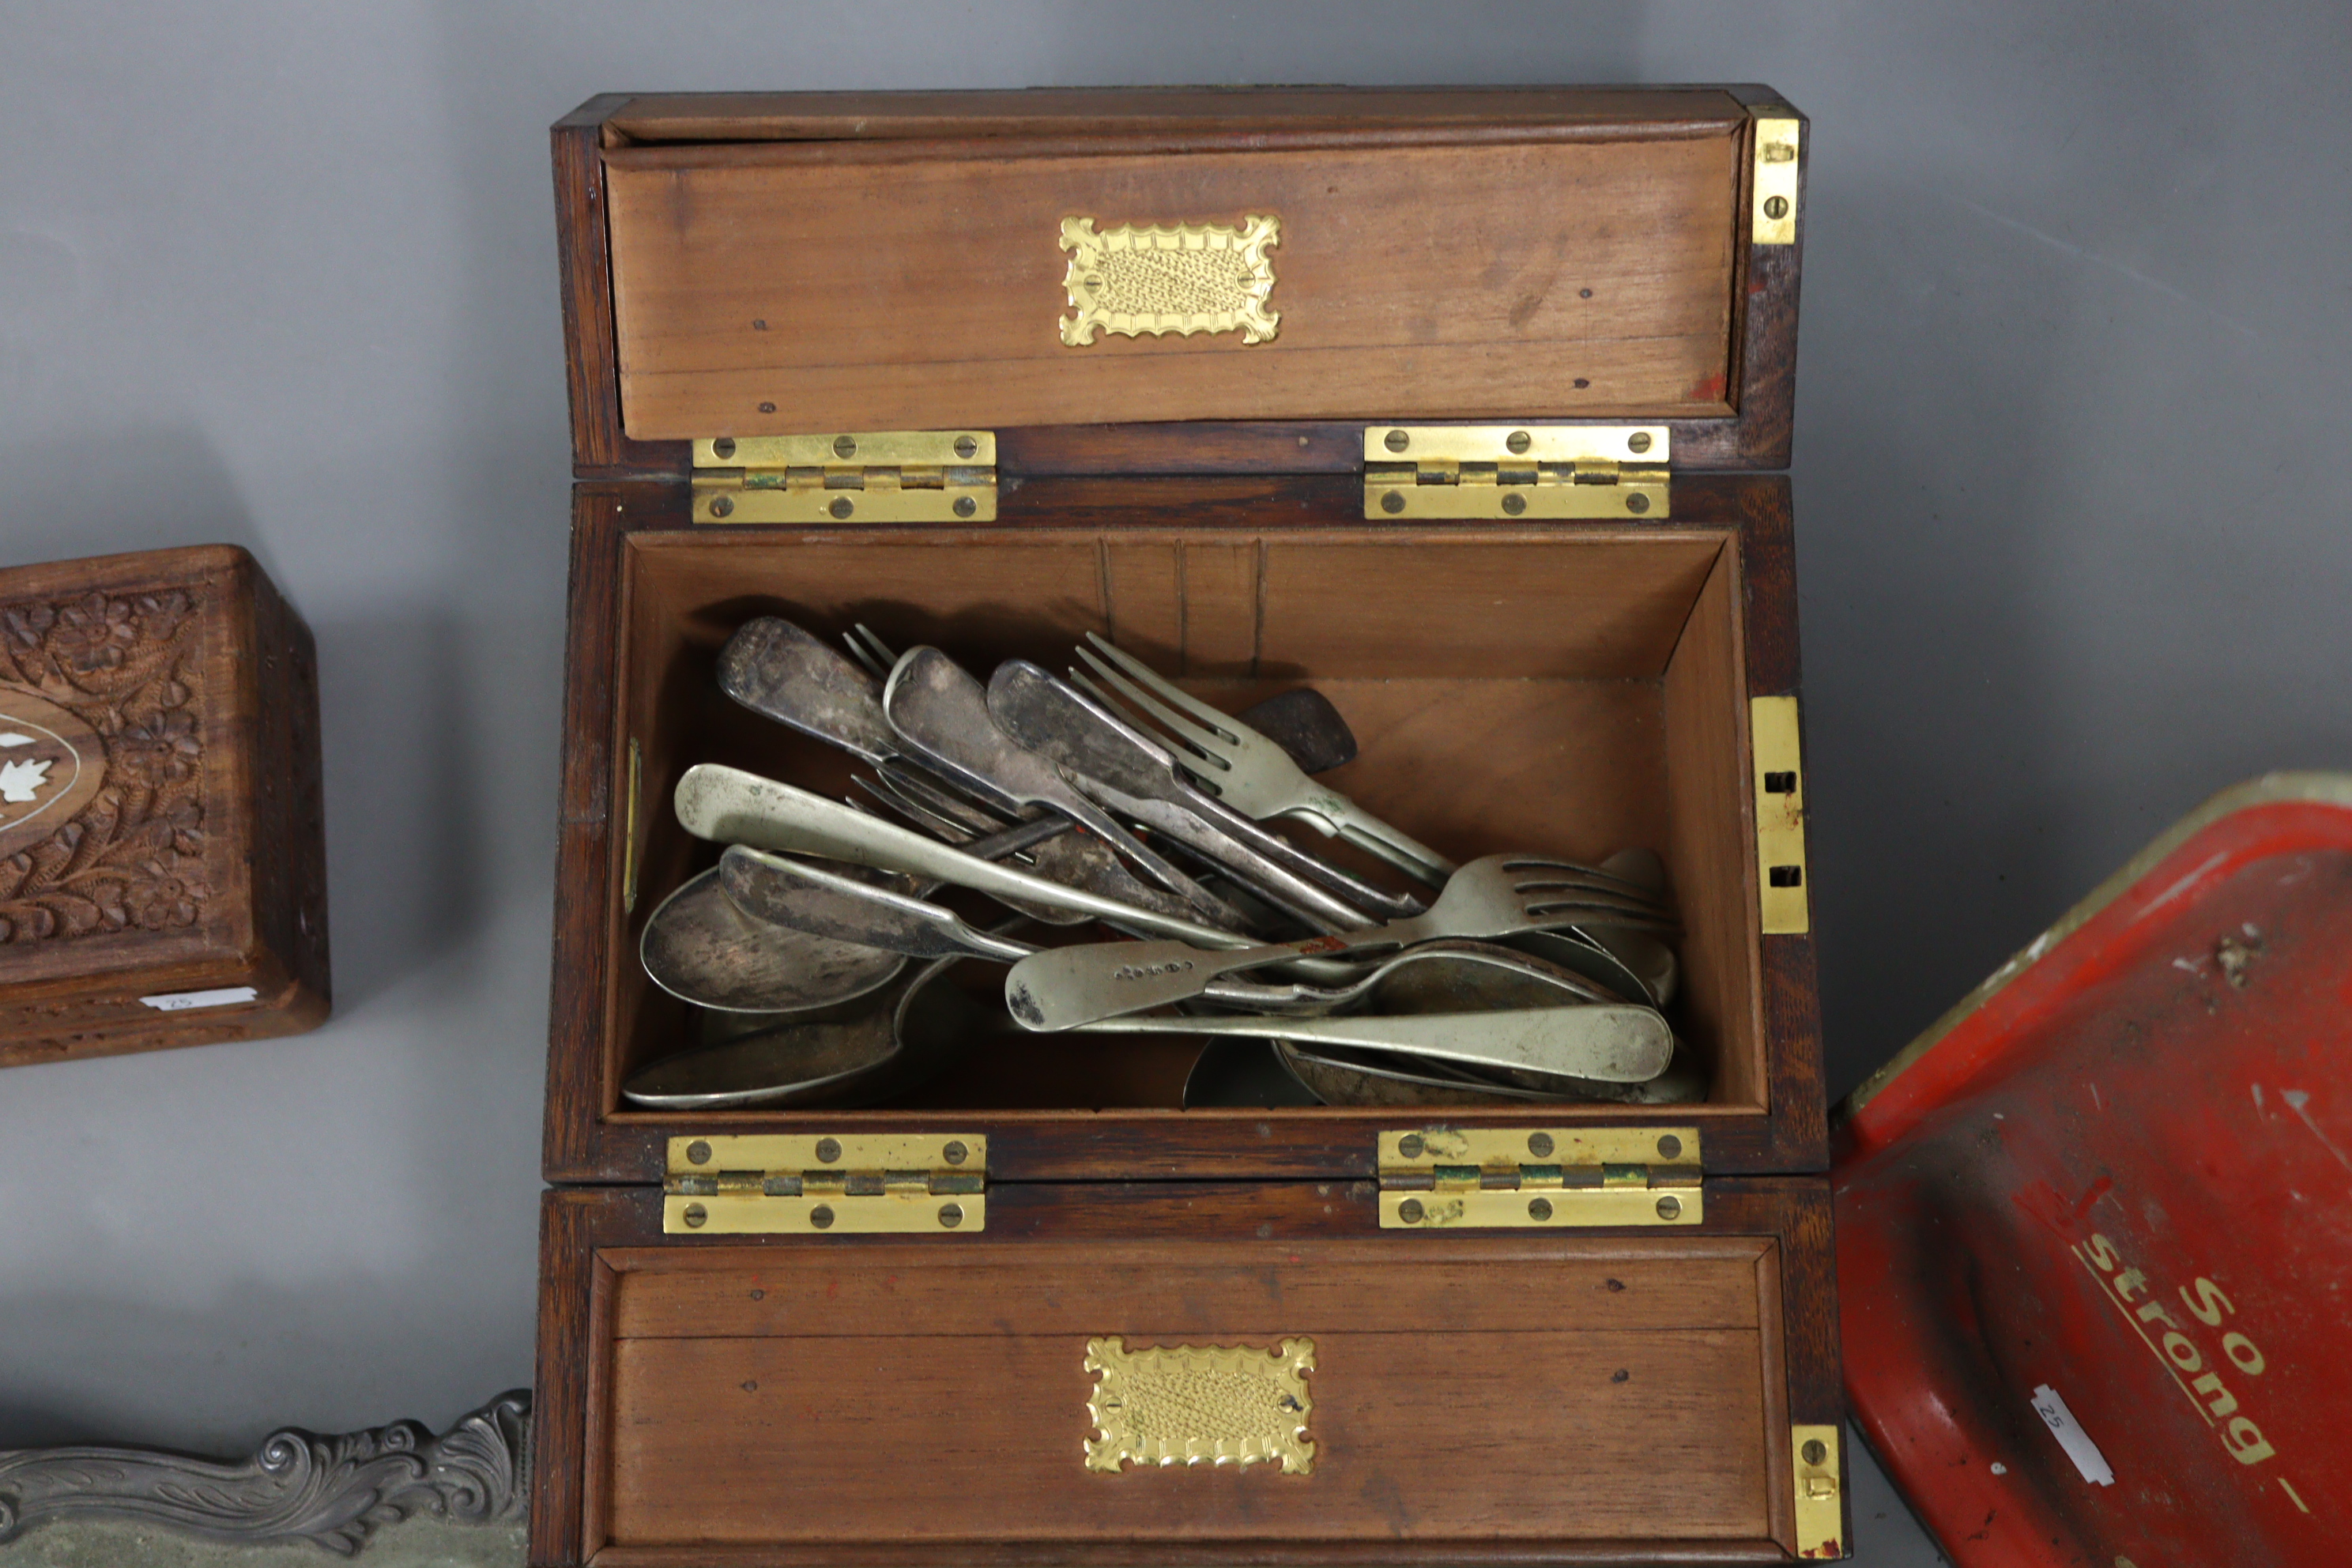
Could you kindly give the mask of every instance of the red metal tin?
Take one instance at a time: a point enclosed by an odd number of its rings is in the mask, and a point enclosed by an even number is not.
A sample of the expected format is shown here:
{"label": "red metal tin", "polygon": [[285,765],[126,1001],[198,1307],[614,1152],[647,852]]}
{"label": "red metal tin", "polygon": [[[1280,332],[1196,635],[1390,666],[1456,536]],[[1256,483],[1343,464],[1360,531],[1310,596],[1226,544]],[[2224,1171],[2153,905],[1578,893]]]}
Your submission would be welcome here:
{"label": "red metal tin", "polygon": [[2000,970],[1847,1101],[1834,1152],[1844,1369],[1853,1415],[1891,1476],[1958,1564],[2159,1568],[2215,1564],[2342,1565],[2352,1552],[2352,775],[2277,774],[2222,794],[2177,826]]}

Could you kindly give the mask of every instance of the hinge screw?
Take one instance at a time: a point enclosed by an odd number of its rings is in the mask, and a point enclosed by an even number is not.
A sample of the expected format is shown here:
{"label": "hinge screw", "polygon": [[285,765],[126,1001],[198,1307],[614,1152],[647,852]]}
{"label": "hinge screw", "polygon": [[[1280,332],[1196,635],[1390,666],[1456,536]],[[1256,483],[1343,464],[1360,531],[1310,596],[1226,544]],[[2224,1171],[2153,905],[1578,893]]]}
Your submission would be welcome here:
{"label": "hinge screw", "polygon": [[737,445],[732,437],[719,437],[713,443],[713,452],[716,457],[722,459],[730,458],[736,454]]}
{"label": "hinge screw", "polygon": [[832,444],[832,449],[836,456],[845,459],[854,457],[857,449],[857,444],[852,436],[844,435],[836,437]]}
{"label": "hinge screw", "polygon": [[690,1163],[698,1165],[707,1163],[711,1157],[711,1148],[706,1141],[696,1140],[688,1146],[687,1155]]}
{"label": "hinge screw", "polygon": [[1502,500],[1502,509],[1507,515],[1517,516],[1525,511],[1527,504],[1525,498],[1516,493],[1507,493]]}
{"label": "hinge screw", "polygon": [[1519,430],[1511,433],[1506,439],[1506,447],[1513,455],[1523,455],[1530,449],[1532,442],[1530,432]]}
{"label": "hinge screw", "polygon": [[1531,1199],[1528,1205],[1528,1212],[1530,1218],[1539,1222],[1549,1221],[1552,1215],[1552,1205],[1548,1199],[1541,1197]]}
{"label": "hinge screw", "polygon": [[814,1152],[820,1162],[829,1163],[838,1160],[842,1152],[838,1141],[831,1137],[824,1137],[817,1142]]}
{"label": "hinge screw", "polygon": [[961,518],[969,518],[974,515],[977,510],[976,500],[971,496],[960,496],[952,502],[952,510],[955,515]]}
{"label": "hinge screw", "polygon": [[1647,452],[1653,445],[1653,438],[1647,431],[1635,431],[1628,437],[1627,446],[1629,450],[1636,454]]}
{"label": "hinge screw", "polygon": [[1672,1160],[1679,1157],[1683,1151],[1682,1141],[1675,1135],[1669,1134],[1660,1137],[1657,1142],[1657,1151],[1662,1158]]}
{"label": "hinge screw", "polygon": [[851,515],[854,509],[853,504],[846,497],[838,497],[831,501],[827,509],[830,515],[835,519],[846,519]]}
{"label": "hinge screw", "polygon": [[1806,1464],[1815,1466],[1822,1465],[1827,1457],[1826,1446],[1819,1439],[1810,1439],[1801,1447],[1801,1457]]}
{"label": "hinge screw", "polygon": [[1678,1218],[1682,1212],[1682,1205],[1677,1197],[1670,1194],[1658,1199],[1655,1205],[1656,1213],[1662,1220],[1672,1221]]}
{"label": "hinge screw", "polygon": [[711,515],[723,518],[730,515],[735,507],[730,498],[720,496],[713,500],[710,506]]}
{"label": "hinge screw", "polygon": [[1409,1198],[1399,1204],[1398,1217],[1406,1224],[1418,1224],[1423,1218],[1424,1207],[1419,1200]]}
{"label": "hinge screw", "polygon": [[939,1221],[942,1227],[951,1229],[960,1226],[964,1216],[964,1211],[959,1204],[949,1203],[941,1205],[938,1213]]}
{"label": "hinge screw", "polygon": [[1391,490],[1384,494],[1381,503],[1383,510],[1391,513],[1401,512],[1405,508],[1404,497],[1399,491]]}
{"label": "hinge screw", "polygon": [[683,1222],[690,1228],[698,1228],[706,1223],[708,1216],[707,1210],[703,1205],[697,1203],[686,1206],[682,1214]]}
{"label": "hinge screw", "polygon": [[1537,1131],[1529,1135],[1528,1142],[1529,1152],[1538,1158],[1548,1157],[1555,1151],[1555,1142],[1548,1132]]}
{"label": "hinge screw", "polygon": [[1409,1159],[1419,1158],[1423,1152],[1424,1146],[1423,1139],[1417,1134],[1407,1134],[1401,1139],[1399,1144],[1399,1153],[1403,1157]]}
{"label": "hinge screw", "polygon": [[834,1224],[835,1216],[834,1212],[829,1205],[818,1205],[810,1211],[809,1221],[814,1229],[824,1230],[828,1228]]}
{"label": "hinge screw", "polygon": [[976,456],[978,449],[977,440],[970,435],[960,435],[953,443],[953,450],[959,458],[970,459]]}
{"label": "hinge screw", "polygon": [[1650,502],[1645,495],[1637,492],[1629,495],[1626,499],[1626,507],[1629,511],[1636,514],[1644,513],[1649,510]]}
{"label": "hinge screw", "polygon": [[967,1146],[960,1141],[950,1141],[942,1151],[945,1161],[951,1165],[960,1165],[965,1162],[969,1153]]}
{"label": "hinge screw", "polygon": [[1385,436],[1384,444],[1387,449],[1392,452],[1404,452],[1410,445],[1410,437],[1407,431],[1392,427]]}
{"label": "hinge screw", "polygon": [[1777,195],[1766,199],[1763,209],[1766,216],[1776,221],[1784,218],[1790,210],[1790,205],[1786,198]]}

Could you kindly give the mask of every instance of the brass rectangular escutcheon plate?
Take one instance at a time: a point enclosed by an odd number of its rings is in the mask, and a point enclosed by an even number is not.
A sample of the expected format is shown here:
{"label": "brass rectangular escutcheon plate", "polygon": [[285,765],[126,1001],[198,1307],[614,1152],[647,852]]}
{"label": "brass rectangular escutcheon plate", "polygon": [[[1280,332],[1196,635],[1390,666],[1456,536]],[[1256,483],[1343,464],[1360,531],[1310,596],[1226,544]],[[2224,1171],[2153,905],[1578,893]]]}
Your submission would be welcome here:
{"label": "brass rectangular escutcheon plate", "polygon": [[1277,334],[1280,318],[1268,303],[1276,280],[1269,251],[1280,243],[1280,219],[1272,215],[1248,215],[1235,227],[1205,223],[1157,226],[1120,226],[1097,232],[1093,216],[1065,217],[1058,242],[1070,255],[1064,284],[1072,315],[1059,321],[1060,341],[1070,348],[1091,345],[1101,331],[1128,336],[1241,331],[1244,345],[1271,341]]}
{"label": "brass rectangular escutcheon plate", "polygon": [[1792,1463],[1795,1531],[1799,1556],[1807,1559],[1839,1559],[1848,1555],[1843,1539],[1843,1477],[1840,1426],[1832,1425],[1798,1425],[1792,1426]]}
{"label": "brass rectangular escutcheon plate", "polygon": [[1753,244],[1779,246],[1794,243],[1798,203],[1801,121],[1792,117],[1759,117],[1754,123],[1755,149],[1752,184],[1751,236]]}
{"label": "brass rectangular escutcheon plate", "polygon": [[1278,1347],[1167,1346],[1129,1350],[1120,1337],[1089,1340],[1083,1369],[1097,1377],[1087,1410],[1095,1428],[1084,1446],[1086,1468],[1116,1473],[1130,1462],[1152,1466],[1278,1464],[1284,1474],[1310,1475],[1318,1446],[1305,1435],[1313,1405],[1306,1374],[1314,1369],[1316,1346],[1309,1338],[1285,1339]]}
{"label": "brass rectangular escutcheon plate", "polygon": [[1791,695],[1751,699],[1750,736],[1753,755],[1761,929],[1765,934],[1802,934],[1811,929],[1798,698]]}

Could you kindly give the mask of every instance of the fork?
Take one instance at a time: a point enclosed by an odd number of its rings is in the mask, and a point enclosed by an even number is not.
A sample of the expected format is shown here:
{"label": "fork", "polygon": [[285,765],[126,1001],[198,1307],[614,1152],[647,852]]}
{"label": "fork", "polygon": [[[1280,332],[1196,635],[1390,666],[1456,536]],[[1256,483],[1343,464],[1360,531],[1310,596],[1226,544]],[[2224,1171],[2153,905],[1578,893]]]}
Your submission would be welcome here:
{"label": "fork", "polygon": [[1374,927],[1286,943],[1205,952],[1181,940],[1088,944],[1051,949],[1016,962],[1006,980],[1006,1003],[1013,1016],[1033,1030],[1058,1030],[1197,997],[1212,981],[1227,974],[1303,957],[1325,958],[1401,947],[1438,938],[1496,939],[1525,931],[1550,930],[1604,918],[1610,924],[1669,931],[1674,923],[1647,896],[1613,888],[1616,878],[1524,856],[1496,855],[1458,868],[1426,912]]}
{"label": "fork", "polygon": [[[1238,811],[1257,821],[1285,816],[1299,817],[1327,836],[1339,836],[1429,887],[1443,887],[1455,868],[1445,858],[1373,816],[1340,793],[1310,779],[1279,746],[1244,723],[1191,696],[1091,630],[1076,655],[1132,706],[1149,713],[1194,753],[1203,766],[1186,766],[1201,784]],[[1103,695],[1085,676],[1073,669],[1073,679]]]}

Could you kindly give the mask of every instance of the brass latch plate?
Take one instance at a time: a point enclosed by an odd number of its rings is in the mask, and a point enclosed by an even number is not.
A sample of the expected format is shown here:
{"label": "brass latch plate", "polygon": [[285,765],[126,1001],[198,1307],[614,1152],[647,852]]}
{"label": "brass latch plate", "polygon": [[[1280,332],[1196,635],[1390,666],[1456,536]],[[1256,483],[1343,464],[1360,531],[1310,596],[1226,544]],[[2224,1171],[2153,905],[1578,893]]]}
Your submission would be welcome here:
{"label": "brass latch plate", "polygon": [[1316,1346],[1311,1337],[1286,1338],[1276,1346],[1154,1346],[1129,1351],[1119,1335],[1090,1340],[1082,1368],[1097,1379],[1087,1409],[1095,1431],[1084,1447],[1086,1468],[1116,1473],[1130,1463],[1157,1466],[1278,1464],[1281,1472],[1304,1476],[1313,1471],[1317,1445],[1306,1436],[1312,1414],[1312,1394],[1306,1376],[1315,1369]]}
{"label": "brass latch plate", "polygon": [[1801,934],[1811,930],[1798,699],[1791,695],[1751,699],[1750,737],[1754,763],[1761,930],[1765,934]]}
{"label": "brass latch plate", "polygon": [[707,438],[693,441],[692,515],[697,522],[743,524],[823,524],[839,522],[986,522],[996,518],[996,437],[986,431],[901,431]]}
{"label": "brass latch plate", "polygon": [[667,1235],[940,1234],[984,1230],[986,1137],[973,1132],[926,1134],[831,1134],[677,1137],[667,1141],[662,1227]]}
{"label": "brass latch plate", "polygon": [[1792,1426],[1792,1461],[1795,1533],[1799,1557],[1809,1559],[1840,1559],[1848,1555],[1843,1539],[1843,1478],[1840,1427],[1832,1425],[1798,1425]]}
{"label": "brass latch plate", "polygon": [[1801,121],[1792,117],[1759,116],[1754,122],[1754,158],[1752,185],[1751,239],[1757,245],[1787,245],[1794,243],[1798,204]]}
{"label": "brass latch plate", "polygon": [[1587,1129],[1459,1129],[1440,1127],[1383,1131],[1377,1138],[1381,1228],[1689,1226],[1704,1222],[1700,1132],[1696,1126]]}
{"label": "brass latch plate", "polygon": [[1669,511],[1669,429],[1662,425],[1621,426],[1507,425],[1429,426],[1374,426],[1365,430],[1366,518],[1377,520],[1554,520],[1663,519]]}

